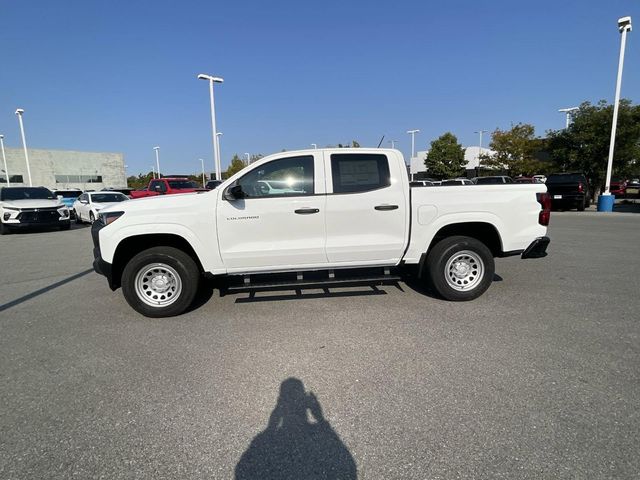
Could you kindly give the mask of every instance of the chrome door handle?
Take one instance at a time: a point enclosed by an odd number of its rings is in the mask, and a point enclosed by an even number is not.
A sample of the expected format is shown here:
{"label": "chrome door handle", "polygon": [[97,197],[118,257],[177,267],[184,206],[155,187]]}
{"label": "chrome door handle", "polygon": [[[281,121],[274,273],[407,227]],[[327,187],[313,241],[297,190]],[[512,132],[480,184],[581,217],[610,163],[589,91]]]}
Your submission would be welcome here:
{"label": "chrome door handle", "polygon": [[374,207],[375,210],[385,211],[390,210],[394,210],[399,208],[398,205],[379,205]]}
{"label": "chrome door handle", "polygon": [[298,209],[294,210],[294,213],[303,215],[319,213],[320,210],[317,208],[300,208],[302,209]]}

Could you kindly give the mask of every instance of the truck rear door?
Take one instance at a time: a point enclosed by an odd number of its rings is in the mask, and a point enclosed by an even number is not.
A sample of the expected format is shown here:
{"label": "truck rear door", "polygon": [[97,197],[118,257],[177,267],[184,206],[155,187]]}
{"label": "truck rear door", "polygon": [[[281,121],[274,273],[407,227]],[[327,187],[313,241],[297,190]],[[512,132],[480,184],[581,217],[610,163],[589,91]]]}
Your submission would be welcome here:
{"label": "truck rear door", "polygon": [[325,153],[325,169],[327,173],[326,232],[326,251],[329,264],[343,263],[347,266],[369,264],[393,265],[399,262],[406,247],[409,225],[409,192],[407,172],[393,152],[385,153],[329,153]]}

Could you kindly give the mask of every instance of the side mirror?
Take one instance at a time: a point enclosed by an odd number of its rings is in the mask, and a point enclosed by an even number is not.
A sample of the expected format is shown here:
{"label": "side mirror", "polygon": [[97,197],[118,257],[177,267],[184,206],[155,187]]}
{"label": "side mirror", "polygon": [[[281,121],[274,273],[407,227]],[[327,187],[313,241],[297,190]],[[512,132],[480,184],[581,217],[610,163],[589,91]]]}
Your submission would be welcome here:
{"label": "side mirror", "polygon": [[228,201],[233,201],[239,199],[245,198],[245,195],[242,189],[241,185],[236,185],[231,186],[226,189],[223,195],[223,198]]}

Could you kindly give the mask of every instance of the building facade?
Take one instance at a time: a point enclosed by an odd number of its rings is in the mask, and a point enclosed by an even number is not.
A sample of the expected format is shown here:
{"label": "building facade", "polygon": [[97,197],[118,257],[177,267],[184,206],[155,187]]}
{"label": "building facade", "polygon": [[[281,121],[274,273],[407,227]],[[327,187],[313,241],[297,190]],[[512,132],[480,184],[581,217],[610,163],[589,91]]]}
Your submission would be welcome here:
{"label": "building facade", "polygon": [[[105,187],[123,187],[127,185],[123,153],[69,151],[63,150],[28,149],[29,167],[33,186],[43,186],[54,190],[58,189],[73,188],[99,190]],[[29,180],[24,152],[23,148],[13,148],[5,147],[7,167],[10,186],[29,186]],[[0,186],[7,186],[7,173],[2,158],[0,158]]]}

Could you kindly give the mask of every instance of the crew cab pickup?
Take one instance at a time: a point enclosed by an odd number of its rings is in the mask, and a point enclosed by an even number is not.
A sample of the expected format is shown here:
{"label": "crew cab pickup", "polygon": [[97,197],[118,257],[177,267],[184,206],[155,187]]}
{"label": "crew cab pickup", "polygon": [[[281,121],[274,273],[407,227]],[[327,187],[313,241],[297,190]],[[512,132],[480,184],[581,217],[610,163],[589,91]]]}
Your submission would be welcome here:
{"label": "crew cab pickup", "polygon": [[386,279],[399,279],[408,271],[432,285],[443,298],[456,301],[475,299],[487,290],[494,276],[494,257],[517,255],[527,259],[546,256],[550,201],[544,184],[447,186],[436,188],[410,188],[404,159],[398,150],[357,148],[351,149],[319,149],[279,153],[259,160],[228,179],[213,191],[128,202],[104,209],[92,228],[96,272],[106,276],[112,290],[121,286],[127,302],[137,311],[152,318],[181,314],[191,305],[202,277],[217,277],[231,289],[267,288],[288,285],[310,286],[349,285],[355,281],[382,282]]}
{"label": "crew cab pickup", "polygon": [[203,189],[195,182],[184,178],[171,178],[167,177],[158,179],[151,180],[146,190],[133,190],[129,193],[132,199],[167,194],[178,194],[195,192]]}
{"label": "crew cab pickup", "polygon": [[579,211],[584,211],[586,207],[590,207],[590,190],[588,181],[585,175],[581,173],[556,173],[548,176],[545,182],[554,207],[567,208],[575,208]]}

